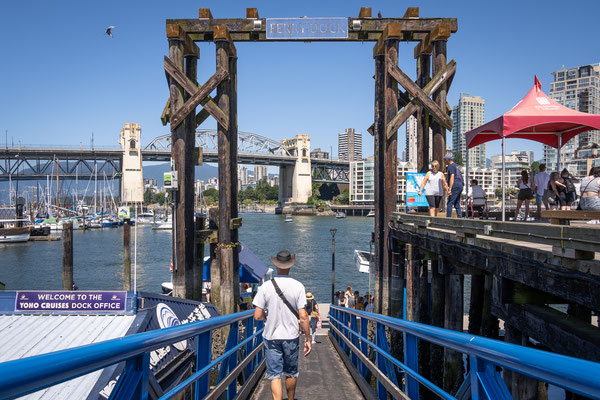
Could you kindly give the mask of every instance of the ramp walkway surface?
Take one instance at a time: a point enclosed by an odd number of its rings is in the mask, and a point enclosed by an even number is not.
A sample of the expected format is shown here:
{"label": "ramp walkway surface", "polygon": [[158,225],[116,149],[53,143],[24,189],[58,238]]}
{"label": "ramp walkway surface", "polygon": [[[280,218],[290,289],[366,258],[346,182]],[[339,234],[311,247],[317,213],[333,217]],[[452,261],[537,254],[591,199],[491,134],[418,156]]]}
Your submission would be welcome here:
{"label": "ramp walkway surface", "polygon": [[[329,326],[327,318],[329,310],[329,304],[319,304],[323,327],[317,330],[316,344],[313,344],[312,353],[307,357],[299,356],[299,376],[297,384],[295,399],[300,400],[335,399],[363,400],[364,397],[340,358],[327,335]],[[251,400],[268,400],[272,399],[269,380],[268,382],[264,374],[253,395]],[[283,398],[287,400],[287,394],[283,386]],[[303,345],[305,339],[301,339],[301,348]]]}

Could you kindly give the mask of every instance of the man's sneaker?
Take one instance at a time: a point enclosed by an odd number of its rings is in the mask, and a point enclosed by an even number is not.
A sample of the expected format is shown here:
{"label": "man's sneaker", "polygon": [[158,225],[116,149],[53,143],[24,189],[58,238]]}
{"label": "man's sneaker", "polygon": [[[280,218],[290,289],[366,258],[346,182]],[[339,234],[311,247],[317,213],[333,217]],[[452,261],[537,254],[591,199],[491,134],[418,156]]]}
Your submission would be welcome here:
{"label": "man's sneaker", "polygon": [[312,344],[315,344],[317,342],[314,340],[313,339]]}

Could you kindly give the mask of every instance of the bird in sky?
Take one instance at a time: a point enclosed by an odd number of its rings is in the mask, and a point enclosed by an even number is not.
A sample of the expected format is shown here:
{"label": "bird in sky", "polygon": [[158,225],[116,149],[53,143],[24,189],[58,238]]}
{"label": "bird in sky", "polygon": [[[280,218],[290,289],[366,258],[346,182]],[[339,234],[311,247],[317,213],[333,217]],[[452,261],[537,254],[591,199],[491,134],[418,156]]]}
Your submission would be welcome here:
{"label": "bird in sky", "polygon": [[113,35],[111,31],[111,30],[117,27],[115,26],[110,26],[106,29],[105,34],[106,35],[107,35],[111,37],[112,39]]}

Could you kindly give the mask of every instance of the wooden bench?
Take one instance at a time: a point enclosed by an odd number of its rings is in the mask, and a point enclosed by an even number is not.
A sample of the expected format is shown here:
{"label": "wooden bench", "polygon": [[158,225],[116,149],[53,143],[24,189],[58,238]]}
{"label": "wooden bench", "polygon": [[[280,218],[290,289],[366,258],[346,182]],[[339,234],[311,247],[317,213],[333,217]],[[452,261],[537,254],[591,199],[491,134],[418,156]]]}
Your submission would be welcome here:
{"label": "wooden bench", "polygon": [[541,210],[541,217],[543,218],[550,219],[550,224],[561,225],[570,225],[570,220],[600,220],[600,211],[578,210]]}

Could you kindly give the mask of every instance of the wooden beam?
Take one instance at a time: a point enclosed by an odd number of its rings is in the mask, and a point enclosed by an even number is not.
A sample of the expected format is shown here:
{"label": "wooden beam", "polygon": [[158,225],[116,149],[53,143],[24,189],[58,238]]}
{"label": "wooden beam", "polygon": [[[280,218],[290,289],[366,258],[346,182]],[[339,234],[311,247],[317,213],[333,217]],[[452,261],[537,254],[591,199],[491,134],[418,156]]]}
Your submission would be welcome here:
{"label": "wooden beam", "polygon": [[[456,62],[452,60],[443,69],[434,76],[422,90],[427,95],[433,93],[445,82],[453,76],[456,70]],[[412,102],[405,106],[391,121],[387,129],[387,135],[393,134],[409,117],[419,110],[419,105]]]}
{"label": "wooden beam", "polygon": [[412,79],[405,74],[396,66],[388,66],[388,73],[410,93],[440,124],[450,130],[452,129],[452,120],[417,84],[412,81]]}
{"label": "wooden beam", "polygon": [[224,25],[214,26],[214,42],[221,41],[225,41],[229,44],[228,48],[228,52],[229,56],[236,57],[237,53],[235,46],[232,40],[227,26]]}
{"label": "wooden beam", "polygon": [[428,36],[429,37],[429,41],[442,40],[447,40],[451,35],[451,25],[443,22],[436,25]]}
{"label": "wooden beam", "polygon": [[358,18],[371,18],[372,16],[372,8],[370,7],[361,7],[360,11],[359,12]]}
{"label": "wooden beam", "polygon": [[246,18],[249,19],[257,19],[259,18],[259,14],[258,13],[257,8],[246,8]]}
{"label": "wooden beam", "polygon": [[419,7],[408,7],[403,17],[404,18],[419,18]]}
{"label": "wooden beam", "polygon": [[169,123],[170,115],[170,98],[169,98],[166,103],[162,113],[161,114],[161,121],[164,127],[165,126]]}
{"label": "wooden beam", "polygon": [[197,92],[193,94],[187,102],[180,108],[176,112],[171,118],[171,130],[177,127],[194,108],[201,103],[201,101],[217,87],[220,82],[227,79],[229,75],[227,71],[223,70],[218,70]]}
{"label": "wooden beam", "polygon": [[199,58],[199,48],[190,37],[183,29],[180,25],[176,24],[171,24],[167,23],[166,27],[167,39],[178,39],[184,41],[184,56],[193,55]]}
{"label": "wooden beam", "polygon": [[401,23],[391,22],[385,28],[382,34],[383,41],[384,40],[391,39],[391,38],[395,39],[399,39],[398,40],[402,38],[402,27]]}
{"label": "wooden beam", "polygon": [[212,20],[213,18],[210,8],[199,8],[199,19],[208,19]]}
{"label": "wooden beam", "polygon": [[414,51],[414,56],[415,60],[419,56],[423,54],[431,54],[432,52],[432,46],[430,41],[426,40],[422,40],[415,46]]}
{"label": "wooden beam", "polygon": [[[165,57],[164,64],[165,71],[174,79],[192,96],[201,90],[202,86],[190,79],[167,57]],[[220,123],[227,128],[229,123],[227,115],[218,107],[210,95],[208,95],[199,103],[206,111],[207,115],[205,116],[211,115]],[[196,121],[196,127],[207,118],[202,119],[198,124],[198,115]]]}

